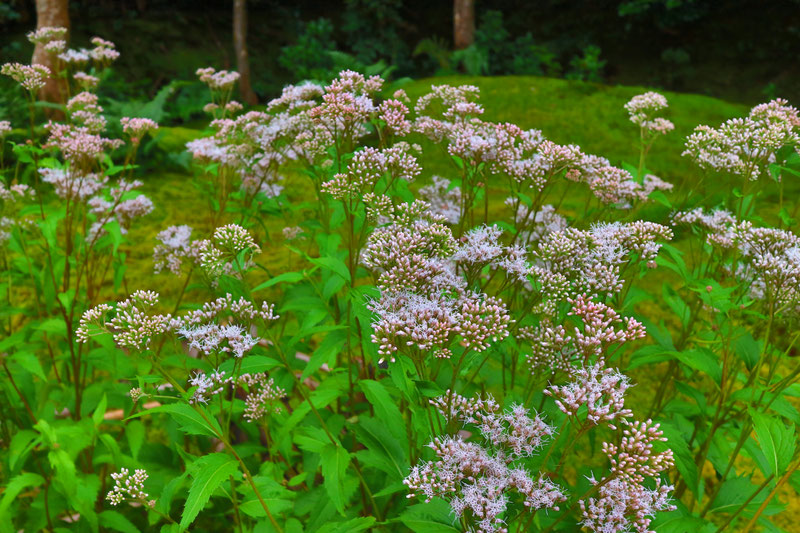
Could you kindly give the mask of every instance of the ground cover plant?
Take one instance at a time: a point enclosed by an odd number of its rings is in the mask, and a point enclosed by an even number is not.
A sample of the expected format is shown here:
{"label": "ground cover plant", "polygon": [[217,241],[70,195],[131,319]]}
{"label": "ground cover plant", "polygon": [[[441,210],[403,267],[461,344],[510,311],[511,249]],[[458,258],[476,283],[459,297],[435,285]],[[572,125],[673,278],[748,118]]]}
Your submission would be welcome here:
{"label": "ground cover plant", "polygon": [[[95,37],[90,48],[69,48],[59,27],[32,32],[57,59],[54,73],[37,65],[5,64],[2,69],[29,99],[29,124],[0,123],[5,142],[2,190],[2,429],[1,531],[520,531],[779,531],[792,525],[784,510],[798,485],[796,324],[800,303],[800,239],[796,236],[799,112],[783,100],[772,100],[724,122],[699,126],[683,141],[680,155],[693,177],[672,185],[649,169],[660,145],[676,131],[665,96],[644,91],[616,110],[621,130],[639,147],[636,159],[617,165],[578,146],[505,121],[488,121],[477,86],[446,81],[430,86],[393,87],[379,77],[344,71],[328,85],[305,83],[289,86],[263,109],[246,109],[231,98],[238,74],[206,67],[196,73],[209,89],[209,129],[185,143],[195,171],[182,185],[195,201],[172,208],[187,211],[194,227],[164,219],[146,260],[133,257],[135,228],[154,210],[154,202],[140,191],[149,169],[138,166],[148,141],[161,134],[154,120],[128,116],[111,125],[94,91],[119,53],[111,42]],[[68,102],[47,120],[36,95],[48,78],[56,78]]]}

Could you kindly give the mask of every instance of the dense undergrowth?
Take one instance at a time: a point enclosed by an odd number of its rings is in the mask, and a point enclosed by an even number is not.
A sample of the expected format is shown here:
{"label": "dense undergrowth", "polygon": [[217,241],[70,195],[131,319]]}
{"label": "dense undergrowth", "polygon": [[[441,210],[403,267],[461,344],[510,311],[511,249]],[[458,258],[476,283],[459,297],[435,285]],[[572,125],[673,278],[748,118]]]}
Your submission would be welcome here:
{"label": "dense undergrowth", "polygon": [[[8,148],[2,170],[3,313],[0,531],[140,531],[577,531],[791,531],[790,503],[798,486],[796,321],[800,306],[800,239],[797,235],[798,111],[779,100],[749,110],[704,97],[536,78],[454,78],[418,81],[390,87],[380,78],[345,71],[326,87],[309,83],[288,87],[262,110],[246,110],[230,99],[237,74],[205,68],[197,73],[211,90],[210,127],[165,128],[142,116],[110,124],[93,88],[117,53],[114,45],[100,39],[81,61],[63,60],[59,67],[69,96],[64,119],[36,125],[43,115],[35,94],[51,73],[24,65],[3,66],[30,97],[31,125],[0,123]],[[55,28],[31,36],[50,42],[54,53],[68,54]]]}

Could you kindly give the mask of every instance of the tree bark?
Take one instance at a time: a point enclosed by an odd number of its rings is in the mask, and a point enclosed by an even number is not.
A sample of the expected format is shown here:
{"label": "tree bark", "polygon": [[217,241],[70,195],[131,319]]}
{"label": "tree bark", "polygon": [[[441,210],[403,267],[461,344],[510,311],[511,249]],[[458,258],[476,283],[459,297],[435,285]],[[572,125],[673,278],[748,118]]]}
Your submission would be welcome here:
{"label": "tree bark", "polygon": [[[70,26],[68,7],[68,0],[36,0],[37,29],[45,27],[65,27],[69,32]],[[52,76],[40,93],[40,97],[45,101],[57,103],[64,103],[53,61],[51,55],[46,52],[43,44],[37,43],[35,47],[31,63],[44,65],[51,70]]]}
{"label": "tree bark", "polygon": [[455,49],[463,49],[468,47],[474,42],[475,32],[475,0],[454,0],[454,43]]}
{"label": "tree bark", "polygon": [[234,46],[237,64],[237,70],[240,75],[239,82],[239,87],[240,95],[243,101],[248,104],[253,105],[258,103],[258,99],[251,86],[249,61],[246,41],[247,39],[247,13],[246,0],[234,0],[233,5],[233,32]]}

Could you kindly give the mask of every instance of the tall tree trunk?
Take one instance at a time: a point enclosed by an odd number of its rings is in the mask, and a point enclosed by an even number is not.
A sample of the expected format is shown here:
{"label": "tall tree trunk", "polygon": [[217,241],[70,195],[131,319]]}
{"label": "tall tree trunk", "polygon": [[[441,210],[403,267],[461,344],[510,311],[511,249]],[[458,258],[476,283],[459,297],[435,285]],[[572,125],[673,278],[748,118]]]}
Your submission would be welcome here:
{"label": "tall tree trunk", "polygon": [[[37,28],[50,27],[63,27],[69,30],[70,26],[68,7],[68,0],[36,0]],[[59,83],[56,77],[55,66],[53,63],[51,55],[46,52],[43,44],[37,43],[35,47],[32,59],[32,63],[39,64],[46,66],[54,73],[40,93],[41,98],[48,102],[63,103],[62,98],[62,91],[59,90]]]}
{"label": "tall tree trunk", "polygon": [[235,53],[237,62],[237,69],[240,75],[239,84],[240,95],[243,101],[251,105],[257,104],[258,100],[256,95],[252,89],[250,81],[250,71],[246,40],[247,40],[247,13],[246,0],[234,0],[233,7],[233,33]]}
{"label": "tall tree trunk", "polygon": [[454,0],[454,43],[455,49],[463,49],[468,47],[474,42],[475,32],[475,0]]}

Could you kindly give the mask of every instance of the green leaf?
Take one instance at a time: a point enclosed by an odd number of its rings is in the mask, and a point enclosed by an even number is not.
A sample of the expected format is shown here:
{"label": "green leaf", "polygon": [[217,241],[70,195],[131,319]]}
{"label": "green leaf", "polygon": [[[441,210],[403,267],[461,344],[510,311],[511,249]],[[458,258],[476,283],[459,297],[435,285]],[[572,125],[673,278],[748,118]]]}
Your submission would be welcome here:
{"label": "green leaf", "polygon": [[204,507],[216,489],[238,471],[238,462],[224,453],[213,453],[202,457],[193,463],[192,467],[193,473],[193,479],[181,518],[180,525],[182,529],[186,529],[193,521]]}
{"label": "green leaf", "polygon": [[397,405],[397,402],[392,399],[385,385],[377,381],[371,380],[359,380],[359,386],[374,409],[376,417],[401,444],[404,450],[408,448],[406,425],[405,421]]}
{"label": "green leaf", "polygon": [[203,408],[199,406],[192,407],[186,404],[180,403],[174,403],[157,407],[131,415],[128,419],[136,418],[144,415],[164,412],[169,414],[175,420],[180,424],[180,429],[188,434],[199,435],[205,435],[215,437],[222,435],[222,431],[217,422],[214,418],[207,415],[205,420],[198,410]]}
{"label": "green leaf", "polygon": [[10,356],[9,360],[28,372],[39,377],[43,380],[46,380],[46,377],[39,361],[35,354],[27,351],[23,351],[17,352]]}
{"label": "green leaf", "polygon": [[36,432],[31,430],[22,430],[17,432],[11,440],[8,451],[9,465],[9,470],[14,471],[17,462],[26,457],[27,455],[40,441]]}
{"label": "green leaf", "polygon": [[370,529],[375,524],[376,520],[374,517],[358,517],[345,522],[329,522],[316,531],[319,533],[356,533]]}
{"label": "green leaf", "polygon": [[107,397],[104,393],[100,402],[99,402],[92,415],[92,420],[96,428],[103,422],[107,406]]}
{"label": "green leaf", "polygon": [[301,380],[304,380],[319,369],[323,363],[329,362],[338,353],[339,353],[347,341],[347,332],[343,330],[335,330],[328,333],[313,354],[302,373]]}
{"label": "green leaf", "polygon": [[250,291],[253,293],[273,286],[285,282],[294,283],[305,279],[305,275],[300,272],[286,272],[270,279],[258,285]]}
{"label": "green leaf", "polygon": [[335,273],[343,278],[347,281],[351,280],[350,272],[344,262],[340,259],[330,256],[324,256],[326,257],[312,258],[308,258],[312,263],[317,265],[324,269]]}
{"label": "green leaf", "polygon": [[[0,524],[9,526],[12,522],[8,512],[9,507],[23,489],[31,487],[36,487],[44,483],[44,478],[38,474],[32,473],[22,473],[15,477],[7,484],[0,500]],[[10,528],[3,528],[12,531]]]}
{"label": "green leaf", "polygon": [[[726,480],[722,485],[709,510],[710,513],[730,513],[734,512],[741,506],[754,494],[758,487],[752,483],[750,479],[746,477],[737,477]],[[756,509],[763,501],[766,495],[769,490],[762,490],[747,505],[745,509],[752,511]]]}
{"label": "green leaf", "polygon": [[[240,360],[239,375],[247,373],[262,373],[282,365],[282,363],[276,359],[270,357],[259,355],[250,355]],[[218,369],[220,371],[225,371],[227,375],[232,375],[237,360],[231,357],[221,364]]]}
{"label": "green leaf", "polygon": [[721,380],[722,370],[719,362],[713,352],[702,348],[682,351],[673,351],[669,354],[682,363],[692,369],[702,372],[712,378],[715,383],[719,384]]}
{"label": "green leaf", "polygon": [[113,253],[116,254],[119,247],[123,240],[121,228],[119,223],[116,218],[113,218],[103,226],[108,233],[111,238],[113,246]]}
{"label": "green leaf", "polygon": [[780,419],[766,415],[750,410],[750,414],[761,449],[764,453],[770,470],[764,474],[773,474],[776,478],[784,473],[794,453],[796,445],[794,426],[785,426]]}
{"label": "green leaf", "polygon": [[52,318],[42,322],[36,329],[47,332],[47,333],[60,336],[66,338],[67,332],[65,323],[63,319],[56,318]]}
{"label": "green leaf", "polygon": [[741,336],[736,339],[734,346],[734,352],[745,364],[749,370],[754,368],[760,357],[761,349],[760,344],[750,333],[745,330]]}
{"label": "green leaf", "polygon": [[99,524],[106,528],[123,533],[140,533],[140,530],[123,515],[117,511],[109,510],[101,512],[98,516],[99,520]]}
{"label": "green leaf", "polygon": [[330,443],[322,449],[320,454],[322,473],[324,480],[323,484],[329,497],[339,513],[344,517],[344,510],[348,500],[343,481],[345,476],[346,469],[350,463],[350,453],[341,446]]}
{"label": "green leaf", "polygon": [[360,416],[356,431],[356,437],[368,450],[374,454],[378,461],[372,464],[393,478],[402,479],[408,474],[409,464],[405,454],[405,448],[392,434],[389,430],[391,425],[367,416]]}
{"label": "green leaf", "polygon": [[678,429],[671,422],[661,422],[660,428],[668,440],[667,442],[669,447],[673,452],[675,461],[675,465],[685,481],[688,488],[698,497],[700,496],[699,487],[699,475],[696,463],[686,440]]}
{"label": "green leaf", "polygon": [[62,494],[66,497],[68,501],[72,499],[77,491],[77,486],[76,467],[74,462],[63,449],[58,448],[48,452],[48,458],[51,465],[55,470],[57,474],[54,479],[54,485],[59,488]]}
{"label": "green leaf", "polygon": [[[270,478],[263,476],[255,476],[253,480],[261,496],[272,514],[276,515],[292,508],[296,493],[287,489],[276,481]],[[237,490],[243,495],[239,505],[241,511],[251,517],[258,518],[265,517],[266,513],[258,497],[249,484],[241,484]]]}
{"label": "green leaf", "polygon": [[145,439],[145,428],[143,423],[138,420],[132,420],[127,425],[125,429],[125,433],[132,456],[136,461]]}
{"label": "green leaf", "polygon": [[449,504],[438,498],[427,503],[423,503],[415,505],[409,507],[400,515],[399,520],[412,531],[416,533],[453,533],[461,531],[452,525],[454,522]]}

